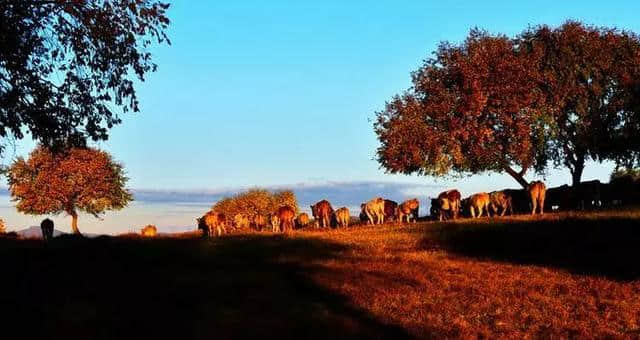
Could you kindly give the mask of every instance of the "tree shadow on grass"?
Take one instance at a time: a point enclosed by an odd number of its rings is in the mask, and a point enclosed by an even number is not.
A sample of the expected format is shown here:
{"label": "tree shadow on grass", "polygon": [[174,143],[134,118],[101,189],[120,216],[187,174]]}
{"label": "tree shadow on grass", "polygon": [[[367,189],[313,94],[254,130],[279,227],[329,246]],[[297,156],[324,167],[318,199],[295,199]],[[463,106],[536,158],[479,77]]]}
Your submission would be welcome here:
{"label": "tree shadow on grass", "polygon": [[640,248],[640,220],[628,217],[594,218],[573,217],[559,220],[546,219],[534,220],[498,220],[494,223],[448,223],[431,233],[421,241],[421,249],[437,249],[442,248],[450,252],[470,257],[503,261],[520,264],[529,264],[547,266],[568,270],[573,273],[590,275],[625,281],[640,278],[640,264],[637,260]]}
{"label": "tree shadow on grass", "polygon": [[203,338],[362,338],[404,338],[409,336],[398,327],[383,324],[366,312],[351,305],[343,298],[314,283],[311,274],[325,269],[313,263],[337,257],[344,250],[342,246],[320,240],[257,235],[253,236],[235,236],[211,241],[192,239],[158,239],[150,240],[103,237],[95,239],[57,239],[48,244],[37,241],[0,240],[0,253],[4,266],[0,282],[2,318],[8,326],[2,331],[17,330],[25,337],[78,339],[165,338],[180,339]]}

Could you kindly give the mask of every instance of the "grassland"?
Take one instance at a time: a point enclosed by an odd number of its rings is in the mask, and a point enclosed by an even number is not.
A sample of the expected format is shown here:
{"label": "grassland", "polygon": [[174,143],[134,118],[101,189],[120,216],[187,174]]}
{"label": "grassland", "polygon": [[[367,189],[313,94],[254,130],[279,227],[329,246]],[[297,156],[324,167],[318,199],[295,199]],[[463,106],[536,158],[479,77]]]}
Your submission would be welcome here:
{"label": "grassland", "polygon": [[640,210],[591,213],[548,214],[543,217],[522,216],[441,223],[429,222],[400,226],[355,227],[343,230],[293,232],[287,235],[259,234],[234,235],[212,240],[188,238],[142,239],[104,236],[96,239],[59,238],[48,244],[33,240],[0,240],[2,271],[0,302],[4,329],[44,338],[247,338],[352,338],[515,337],[640,337],[640,266],[638,260],[640,233]]}

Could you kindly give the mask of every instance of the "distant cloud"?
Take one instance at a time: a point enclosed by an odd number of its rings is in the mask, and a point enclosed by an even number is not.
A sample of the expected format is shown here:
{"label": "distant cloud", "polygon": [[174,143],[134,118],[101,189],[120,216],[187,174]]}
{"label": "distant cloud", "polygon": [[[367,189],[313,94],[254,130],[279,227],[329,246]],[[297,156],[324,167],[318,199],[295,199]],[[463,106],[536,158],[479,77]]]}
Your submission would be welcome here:
{"label": "distant cloud", "polygon": [[[290,189],[295,192],[301,209],[308,211],[311,204],[323,199],[327,199],[335,206],[346,206],[357,210],[361,202],[365,202],[376,196],[380,196],[400,202],[409,198],[418,197],[425,208],[429,198],[435,196],[443,190],[443,186],[429,184],[375,181],[335,182],[331,181],[315,182],[264,187],[268,190],[275,190]],[[222,198],[249,190],[250,186],[242,188],[230,188],[215,190],[133,190],[136,202],[149,204],[160,203],[165,204],[170,203],[180,205],[210,206]]]}

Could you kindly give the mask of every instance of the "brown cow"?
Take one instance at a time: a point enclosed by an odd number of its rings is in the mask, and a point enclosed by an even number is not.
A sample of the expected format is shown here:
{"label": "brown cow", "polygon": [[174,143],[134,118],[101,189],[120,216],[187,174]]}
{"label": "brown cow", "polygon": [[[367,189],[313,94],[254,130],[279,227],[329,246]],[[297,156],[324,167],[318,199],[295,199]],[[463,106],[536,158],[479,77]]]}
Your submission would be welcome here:
{"label": "brown cow", "polygon": [[208,211],[202,218],[197,219],[199,229],[203,230],[203,235],[207,236],[215,234],[217,236],[227,233],[226,226],[226,220],[225,215],[216,213],[212,211]]}
{"label": "brown cow", "polygon": [[335,216],[337,221],[337,225],[343,227],[348,227],[350,218],[350,213],[348,208],[347,207],[343,207],[338,209],[335,211]]}
{"label": "brown cow", "polygon": [[304,213],[300,213],[296,218],[296,227],[299,228],[303,228],[308,225],[310,220],[308,214],[303,212]]}
{"label": "brown cow", "polygon": [[281,207],[277,210],[276,214],[280,223],[280,228],[282,232],[286,232],[292,230],[294,226],[294,220],[296,216],[295,211],[292,207],[286,205]]}
{"label": "brown cow", "polygon": [[443,192],[438,195],[439,216],[439,220],[442,221],[447,217],[444,213],[449,213],[452,219],[457,219],[460,211],[461,196],[459,190],[454,189]]}
{"label": "brown cow", "polygon": [[364,211],[368,218],[369,223],[374,224],[380,224],[384,223],[384,199],[381,197],[377,197],[367,202],[362,204],[361,205],[361,209]]}
{"label": "brown cow", "polygon": [[490,198],[490,206],[495,216],[499,212],[497,211],[501,211],[500,216],[504,216],[508,210],[510,215],[513,215],[512,198],[503,191],[494,191],[489,194]]}
{"label": "brown cow", "polygon": [[253,220],[253,224],[256,230],[259,231],[260,231],[266,226],[267,222],[264,216],[259,214],[258,214],[254,216]]}
{"label": "brown cow", "polygon": [[483,192],[472,195],[468,199],[468,206],[470,214],[472,218],[481,217],[484,211],[489,215],[490,195],[484,192]]}
{"label": "brown cow", "polygon": [[385,220],[388,221],[395,221],[397,217],[397,213],[398,203],[392,200],[385,199],[384,202],[384,212]]}
{"label": "brown cow", "polygon": [[532,209],[531,214],[535,216],[536,208],[539,208],[540,214],[544,214],[544,207],[546,191],[546,185],[541,181],[535,181],[530,183],[528,189],[531,200]]}
{"label": "brown cow", "polygon": [[326,200],[318,201],[315,205],[311,205],[312,214],[316,222],[316,225],[320,227],[329,227],[331,223],[331,218],[334,212],[332,207],[330,203]]}
{"label": "brown cow", "polygon": [[413,222],[416,222],[418,218],[419,210],[419,202],[417,198],[413,199],[407,200],[398,206],[398,215],[400,223],[404,222],[403,221],[405,216],[408,224],[413,216]]}

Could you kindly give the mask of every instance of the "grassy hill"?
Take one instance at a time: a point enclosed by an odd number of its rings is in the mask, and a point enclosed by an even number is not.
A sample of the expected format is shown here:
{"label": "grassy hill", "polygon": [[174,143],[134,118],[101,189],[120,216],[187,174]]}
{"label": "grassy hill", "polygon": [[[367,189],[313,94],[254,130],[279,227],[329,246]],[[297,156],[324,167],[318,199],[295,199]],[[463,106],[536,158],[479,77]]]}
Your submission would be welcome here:
{"label": "grassy hill", "polygon": [[567,337],[640,336],[640,267],[637,260],[640,241],[640,209],[614,212],[550,214],[540,217],[521,216],[446,223],[431,222],[400,226],[355,227],[336,231],[294,232],[288,235],[258,234],[234,235],[212,240],[185,238],[144,239],[113,237],[80,240],[66,235],[48,244],[35,240],[0,240],[0,257],[3,261],[0,301],[6,331],[19,330],[26,335],[60,338],[212,338],[276,337],[323,338],[411,338],[483,336],[494,337]]}

